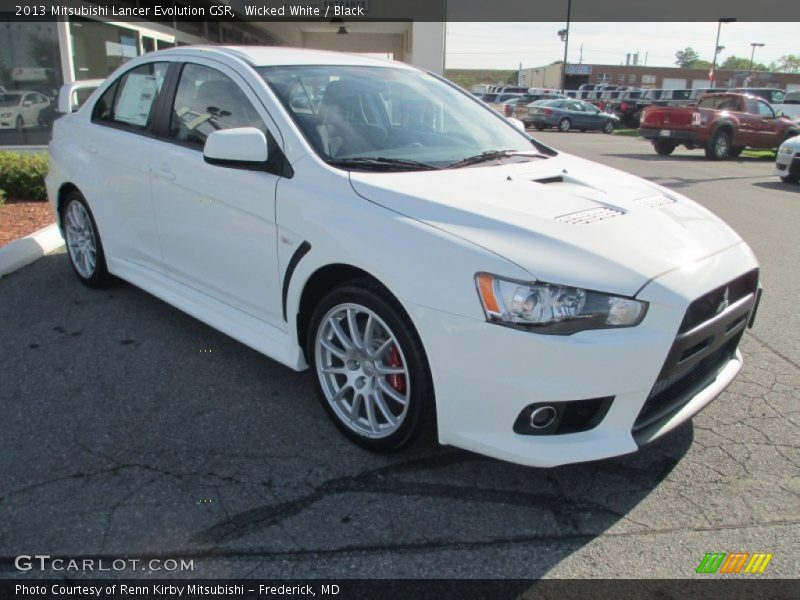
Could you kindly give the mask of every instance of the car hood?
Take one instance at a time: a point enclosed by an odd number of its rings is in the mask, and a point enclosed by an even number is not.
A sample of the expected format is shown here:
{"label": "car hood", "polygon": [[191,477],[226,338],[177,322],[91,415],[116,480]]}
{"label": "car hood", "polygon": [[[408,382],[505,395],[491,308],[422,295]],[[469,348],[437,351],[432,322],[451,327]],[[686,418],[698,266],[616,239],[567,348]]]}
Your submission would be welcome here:
{"label": "car hood", "polygon": [[[715,215],[686,198],[630,174],[564,154],[518,163],[446,170],[409,172],[350,172],[352,189],[363,198],[472,242],[519,265],[537,280],[632,296],[654,277],[741,243],[741,238]],[[474,265],[479,272],[483,265]]]}

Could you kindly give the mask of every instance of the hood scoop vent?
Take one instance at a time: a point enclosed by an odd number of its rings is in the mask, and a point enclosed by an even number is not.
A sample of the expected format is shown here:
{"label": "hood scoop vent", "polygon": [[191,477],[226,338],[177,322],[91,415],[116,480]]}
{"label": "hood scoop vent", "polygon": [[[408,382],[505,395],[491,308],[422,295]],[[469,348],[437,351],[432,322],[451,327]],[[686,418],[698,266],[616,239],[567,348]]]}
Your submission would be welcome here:
{"label": "hood scoop vent", "polygon": [[607,207],[599,207],[560,216],[555,218],[556,221],[568,224],[577,225],[586,225],[613,218],[627,214],[623,211],[618,209]]}
{"label": "hood scoop vent", "polygon": [[675,203],[677,199],[664,195],[659,195],[655,196],[646,196],[632,201],[637,207],[646,208],[653,208]]}
{"label": "hood scoop vent", "polygon": [[532,180],[536,183],[542,184],[563,183],[564,179],[562,175],[553,176],[545,177]]}

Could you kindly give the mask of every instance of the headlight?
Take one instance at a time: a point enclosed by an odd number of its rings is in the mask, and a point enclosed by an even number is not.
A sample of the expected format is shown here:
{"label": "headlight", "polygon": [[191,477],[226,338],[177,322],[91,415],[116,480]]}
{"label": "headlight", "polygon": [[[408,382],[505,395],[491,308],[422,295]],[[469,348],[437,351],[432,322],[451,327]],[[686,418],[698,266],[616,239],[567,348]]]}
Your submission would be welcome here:
{"label": "headlight", "polygon": [[788,145],[782,145],[779,149],[779,154],[790,155],[794,153],[794,151],[792,147]]}
{"label": "headlight", "polygon": [[634,299],[571,287],[540,282],[530,283],[502,279],[487,273],[477,273],[476,284],[487,320],[504,325],[527,329],[539,333],[557,335],[569,335],[582,330],[627,327],[638,325],[645,316],[648,304]]}

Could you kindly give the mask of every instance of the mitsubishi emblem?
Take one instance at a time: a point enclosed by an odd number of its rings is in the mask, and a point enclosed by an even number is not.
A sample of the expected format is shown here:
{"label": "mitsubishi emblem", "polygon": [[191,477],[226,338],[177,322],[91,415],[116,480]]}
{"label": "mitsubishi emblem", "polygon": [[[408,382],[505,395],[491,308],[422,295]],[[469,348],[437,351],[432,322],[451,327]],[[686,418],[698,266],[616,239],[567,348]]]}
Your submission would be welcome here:
{"label": "mitsubishi emblem", "polygon": [[727,309],[730,304],[729,293],[729,289],[730,288],[726,287],[723,294],[723,297],[717,309],[717,314],[722,313],[726,309]]}

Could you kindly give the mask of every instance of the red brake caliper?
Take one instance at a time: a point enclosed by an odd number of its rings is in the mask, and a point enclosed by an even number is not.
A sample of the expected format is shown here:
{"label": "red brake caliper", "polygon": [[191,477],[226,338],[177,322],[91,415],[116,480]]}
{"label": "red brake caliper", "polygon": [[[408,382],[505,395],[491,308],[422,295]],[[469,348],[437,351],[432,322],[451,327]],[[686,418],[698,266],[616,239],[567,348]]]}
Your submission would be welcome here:
{"label": "red brake caliper", "polygon": [[[403,395],[406,390],[406,382],[405,375],[399,374],[392,374],[387,377],[390,386]],[[387,366],[396,367],[403,367],[397,347],[393,345],[391,348]]]}

